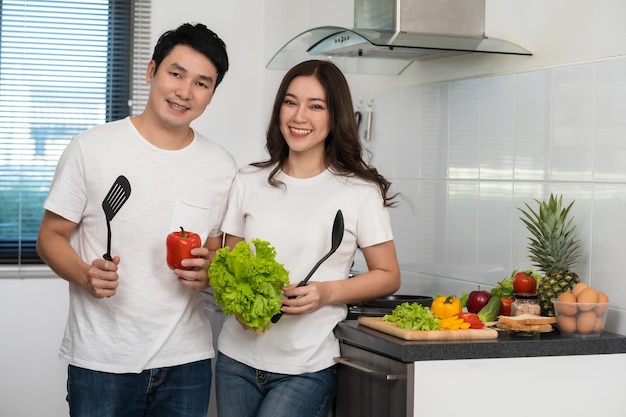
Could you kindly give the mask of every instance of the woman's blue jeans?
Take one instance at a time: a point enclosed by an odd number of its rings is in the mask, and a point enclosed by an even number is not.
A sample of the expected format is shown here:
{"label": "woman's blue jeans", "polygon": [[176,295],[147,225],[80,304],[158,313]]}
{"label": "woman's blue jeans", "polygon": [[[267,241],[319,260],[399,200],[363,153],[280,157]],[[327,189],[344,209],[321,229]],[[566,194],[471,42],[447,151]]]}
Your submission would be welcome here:
{"label": "woman's blue jeans", "polygon": [[72,366],[68,366],[67,397],[71,417],[207,417],[212,375],[211,360],[207,360],[171,367],[146,370],[138,374],[117,374],[94,371]]}
{"label": "woman's blue jeans", "polygon": [[318,372],[295,375],[278,374],[257,370],[232,359],[221,353],[218,353],[215,372],[216,395],[218,416],[230,417],[327,417],[333,402],[335,394],[336,366]]}

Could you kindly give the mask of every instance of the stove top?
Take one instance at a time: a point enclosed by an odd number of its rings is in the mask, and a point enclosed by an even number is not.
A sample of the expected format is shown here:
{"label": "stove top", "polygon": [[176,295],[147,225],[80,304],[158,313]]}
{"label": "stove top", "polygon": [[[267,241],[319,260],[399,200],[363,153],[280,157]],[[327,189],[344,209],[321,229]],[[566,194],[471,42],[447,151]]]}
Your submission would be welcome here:
{"label": "stove top", "polygon": [[355,320],[360,316],[377,317],[381,317],[387,314],[392,314],[393,310],[400,304],[405,302],[412,303],[416,302],[427,307],[431,305],[433,298],[429,296],[413,295],[399,295],[395,294],[389,296],[357,304],[348,305],[348,309],[347,320]]}
{"label": "stove top", "polygon": [[370,307],[359,305],[349,305],[348,308],[347,320],[356,320],[359,316],[376,317],[381,317],[386,314],[390,314],[393,312],[393,308],[375,307]]}

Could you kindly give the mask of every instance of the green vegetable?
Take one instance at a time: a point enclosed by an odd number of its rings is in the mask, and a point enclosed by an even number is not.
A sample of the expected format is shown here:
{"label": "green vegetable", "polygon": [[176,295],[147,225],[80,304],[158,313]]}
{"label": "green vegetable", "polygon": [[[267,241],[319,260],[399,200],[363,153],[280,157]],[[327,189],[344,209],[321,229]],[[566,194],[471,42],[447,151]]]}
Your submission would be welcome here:
{"label": "green vegetable", "polygon": [[491,296],[497,296],[501,298],[513,298],[514,294],[513,277],[517,271],[516,269],[510,277],[506,278],[499,282],[496,287],[491,290]]}
{"label": "green vegetable", "polygon": [[414,330],[435,330],[439,329],[439,320],[428,307],[423,306],[418,303],[411,303],[405,302],[395,307],[391,315],[386,315],[381,319],[384,321],[396,323],[400,328]]}
{"label": "green vegetable", "polygon": [[252,243],[255,247],[256,256],[252,253],[249,242],[241,241],[231,250],[227,247],[218,250],[209,268],[208,273],[211,285],[214,289],[216,302],[225,313],[237,316],[240,322],[247,326],[255,333],[261,334],[270,328],[270,318],[280,311],[282,304],[280,296],[282,287],[289,284],[289,272],[275,260],[276,251],[268,242],[258,239],[253,239]]}
{"label": "green vegetable", "polygon": [[498,316],[501,306],[501,302],[500,297],[496,296],[492,296],[488,302],[477,314],[477,315],[483,323],[492,322],[496,320]]}
{"label": "green vegetable", "polygon": [[540,283],[543,277],[541,274],[532,270],[527,270],[526,272],[534,277],[538,286]]}

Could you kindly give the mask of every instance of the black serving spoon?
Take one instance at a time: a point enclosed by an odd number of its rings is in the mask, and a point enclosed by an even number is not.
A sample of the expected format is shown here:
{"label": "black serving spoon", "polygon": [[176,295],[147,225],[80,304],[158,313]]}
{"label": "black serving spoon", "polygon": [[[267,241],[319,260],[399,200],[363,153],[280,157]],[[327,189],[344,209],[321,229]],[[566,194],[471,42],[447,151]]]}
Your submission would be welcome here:
{"label": "black serving spoon", "polygon": [[[333,254],[339,247],[342,241],[344,233],[344,222],[341,210],[338,210],[335,217],[332,230],[331,239],[331,250],[319,260],[304,279],[296,286],[300,287],[306,285],[311,277],[323,262]],[[275,323],[282,317],[283,313],[282,311],[272,316],[271,323]],[[289,299],[295,298],[293,295]]]}

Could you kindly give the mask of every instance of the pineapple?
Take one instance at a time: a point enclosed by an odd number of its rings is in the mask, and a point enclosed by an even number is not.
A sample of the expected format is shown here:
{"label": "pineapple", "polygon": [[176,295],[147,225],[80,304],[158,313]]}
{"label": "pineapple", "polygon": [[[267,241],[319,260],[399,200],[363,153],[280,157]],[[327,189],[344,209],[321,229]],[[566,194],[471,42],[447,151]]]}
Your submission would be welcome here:
{"label": "pineapple", "polygon": [[562,196],[556,197],[551,194],[548,202],[535,200],[539,205],[539,212],[534,211],[526,202],[527,211],[519,209],[525,217],[520,217],[532,235],[529,239],[529,257],[533,263],[545,276],[539,283],[537,288],[542,316],[554,316],[553,306],[550,300],[558,297],[561,293],[571,291],[572,287],[580,281],[578,275],[571,270],[580,252],[580,242],[574,235],[575,227],[572,223],[572,219],[566,219],[573,202],[566,207],[562,209]]}

